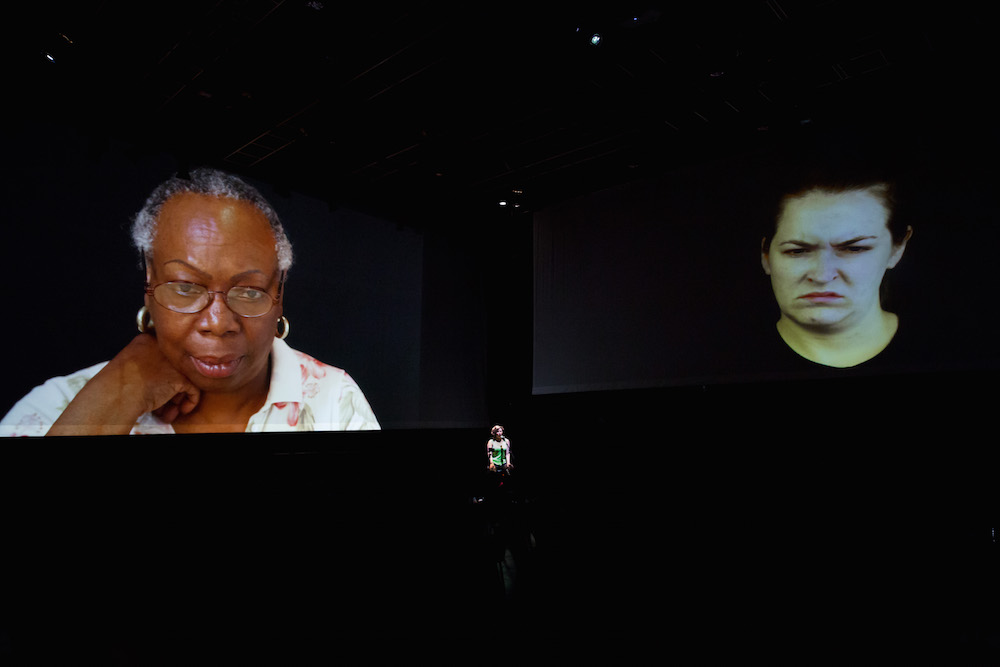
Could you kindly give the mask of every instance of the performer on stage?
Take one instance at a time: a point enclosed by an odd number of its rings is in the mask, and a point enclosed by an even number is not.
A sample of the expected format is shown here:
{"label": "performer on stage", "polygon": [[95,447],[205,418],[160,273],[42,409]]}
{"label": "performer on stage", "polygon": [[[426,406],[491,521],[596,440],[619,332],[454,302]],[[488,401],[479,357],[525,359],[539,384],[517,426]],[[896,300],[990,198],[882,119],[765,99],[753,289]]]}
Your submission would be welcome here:
{"label": "performer on stage", "polygon": [[487,442],[486,446],[488,459],[488,469],[493,472],[509,473],[513,468],[510,448],[510,442],[504,435],[504,428],[500,425],[495,425],[491,430],[491,437]]}

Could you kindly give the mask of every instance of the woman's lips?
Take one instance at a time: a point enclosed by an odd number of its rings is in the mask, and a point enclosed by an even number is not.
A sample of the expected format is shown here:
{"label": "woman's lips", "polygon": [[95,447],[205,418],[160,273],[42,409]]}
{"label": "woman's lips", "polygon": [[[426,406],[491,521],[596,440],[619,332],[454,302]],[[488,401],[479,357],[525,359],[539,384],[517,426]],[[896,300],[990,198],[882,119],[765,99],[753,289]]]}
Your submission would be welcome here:
{"label": "woman's lips", "polygon": [[836,301],[845,298],[837,292],[815,292],[802,295],[797,298],[816,303],[827,303]]}
{"label": "woman's lips", "polygon": [[202,357],[191,356],[192,363],[197,371],[205,377],[214,378],[225,378],[234,374],[242,361],[243,357],[231,355],[223,357],[202,356]]}

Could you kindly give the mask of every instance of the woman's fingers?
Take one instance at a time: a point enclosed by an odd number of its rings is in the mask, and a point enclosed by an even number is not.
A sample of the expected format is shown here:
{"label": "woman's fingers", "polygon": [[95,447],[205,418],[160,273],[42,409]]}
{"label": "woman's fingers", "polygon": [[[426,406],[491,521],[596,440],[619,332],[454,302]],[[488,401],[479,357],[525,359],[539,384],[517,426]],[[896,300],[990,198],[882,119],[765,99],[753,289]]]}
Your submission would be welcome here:
{"label": "woman's fingers", "polygon": [[171,423],[182,415],[187,415],[195,409],[200,399],[200,393],[198,389],[193,386],[175,394],[165,403],[152,411],[160,420],[166,423]]}

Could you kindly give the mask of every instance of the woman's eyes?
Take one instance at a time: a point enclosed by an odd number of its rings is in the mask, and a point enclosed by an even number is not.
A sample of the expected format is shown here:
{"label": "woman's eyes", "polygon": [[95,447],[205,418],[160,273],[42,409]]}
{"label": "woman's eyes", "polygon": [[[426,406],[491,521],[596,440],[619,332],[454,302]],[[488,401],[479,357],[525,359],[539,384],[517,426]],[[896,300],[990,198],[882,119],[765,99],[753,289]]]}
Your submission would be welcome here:
{"label": "woman's eyes", "polygon": [[[850,245],[836,247],[835,249],[839,254],[854,255],[863,253],[872,249],[871,246]],[[814,251],[814,248],[806,248],[790,248],[782,250],[782,254],[793,257],[805,255]]]}
{"label": "woman's eyes", "polygon": [[233,288],[230,292],[230,297],[250,301],[257,301],[262,299],[266,296],[264,290],[259,290],[255,288]]}
{"label": "woman's eyes", "polygon": [[[229,298],[235,298],[247,301],[258,301],[266,298],[266,293],[263,289],[248,287],[234,287],[228,292]],[[178,282],[173,282],[169,284],[173,293],[182,297],[198,297],[202,295],[207,291],[205,287],[197,284]]]}
{"label": "woman's eyes", "polygon": [[174,293],[180,296],[197,296],[204,292],[204,289],[197,285],[189,283],[171,283],[171,287]]}

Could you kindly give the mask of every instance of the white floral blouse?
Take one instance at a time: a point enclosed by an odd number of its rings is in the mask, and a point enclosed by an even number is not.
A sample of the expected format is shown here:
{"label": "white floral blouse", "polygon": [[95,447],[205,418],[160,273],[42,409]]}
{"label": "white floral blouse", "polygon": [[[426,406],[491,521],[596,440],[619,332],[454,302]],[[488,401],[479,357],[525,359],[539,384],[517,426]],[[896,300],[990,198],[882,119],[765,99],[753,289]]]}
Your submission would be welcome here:
{"label": "white floral blouse", "polygon": [[[358,385],[345,371],[323,363],[288,346],[283,340],[275,339],[271,356],[272,370],[269,391],[265,404],[248,422],[246,432],[369,430],[381,428],[374,413]],[[103,362],[67,376],[54,377],[35,388],[19,401],[0,422],[0,436],[43,436],[84,385],[108,363]],[[131,434],[174,434],[174,429],[151,413],[144,413],[131,429]]]}

